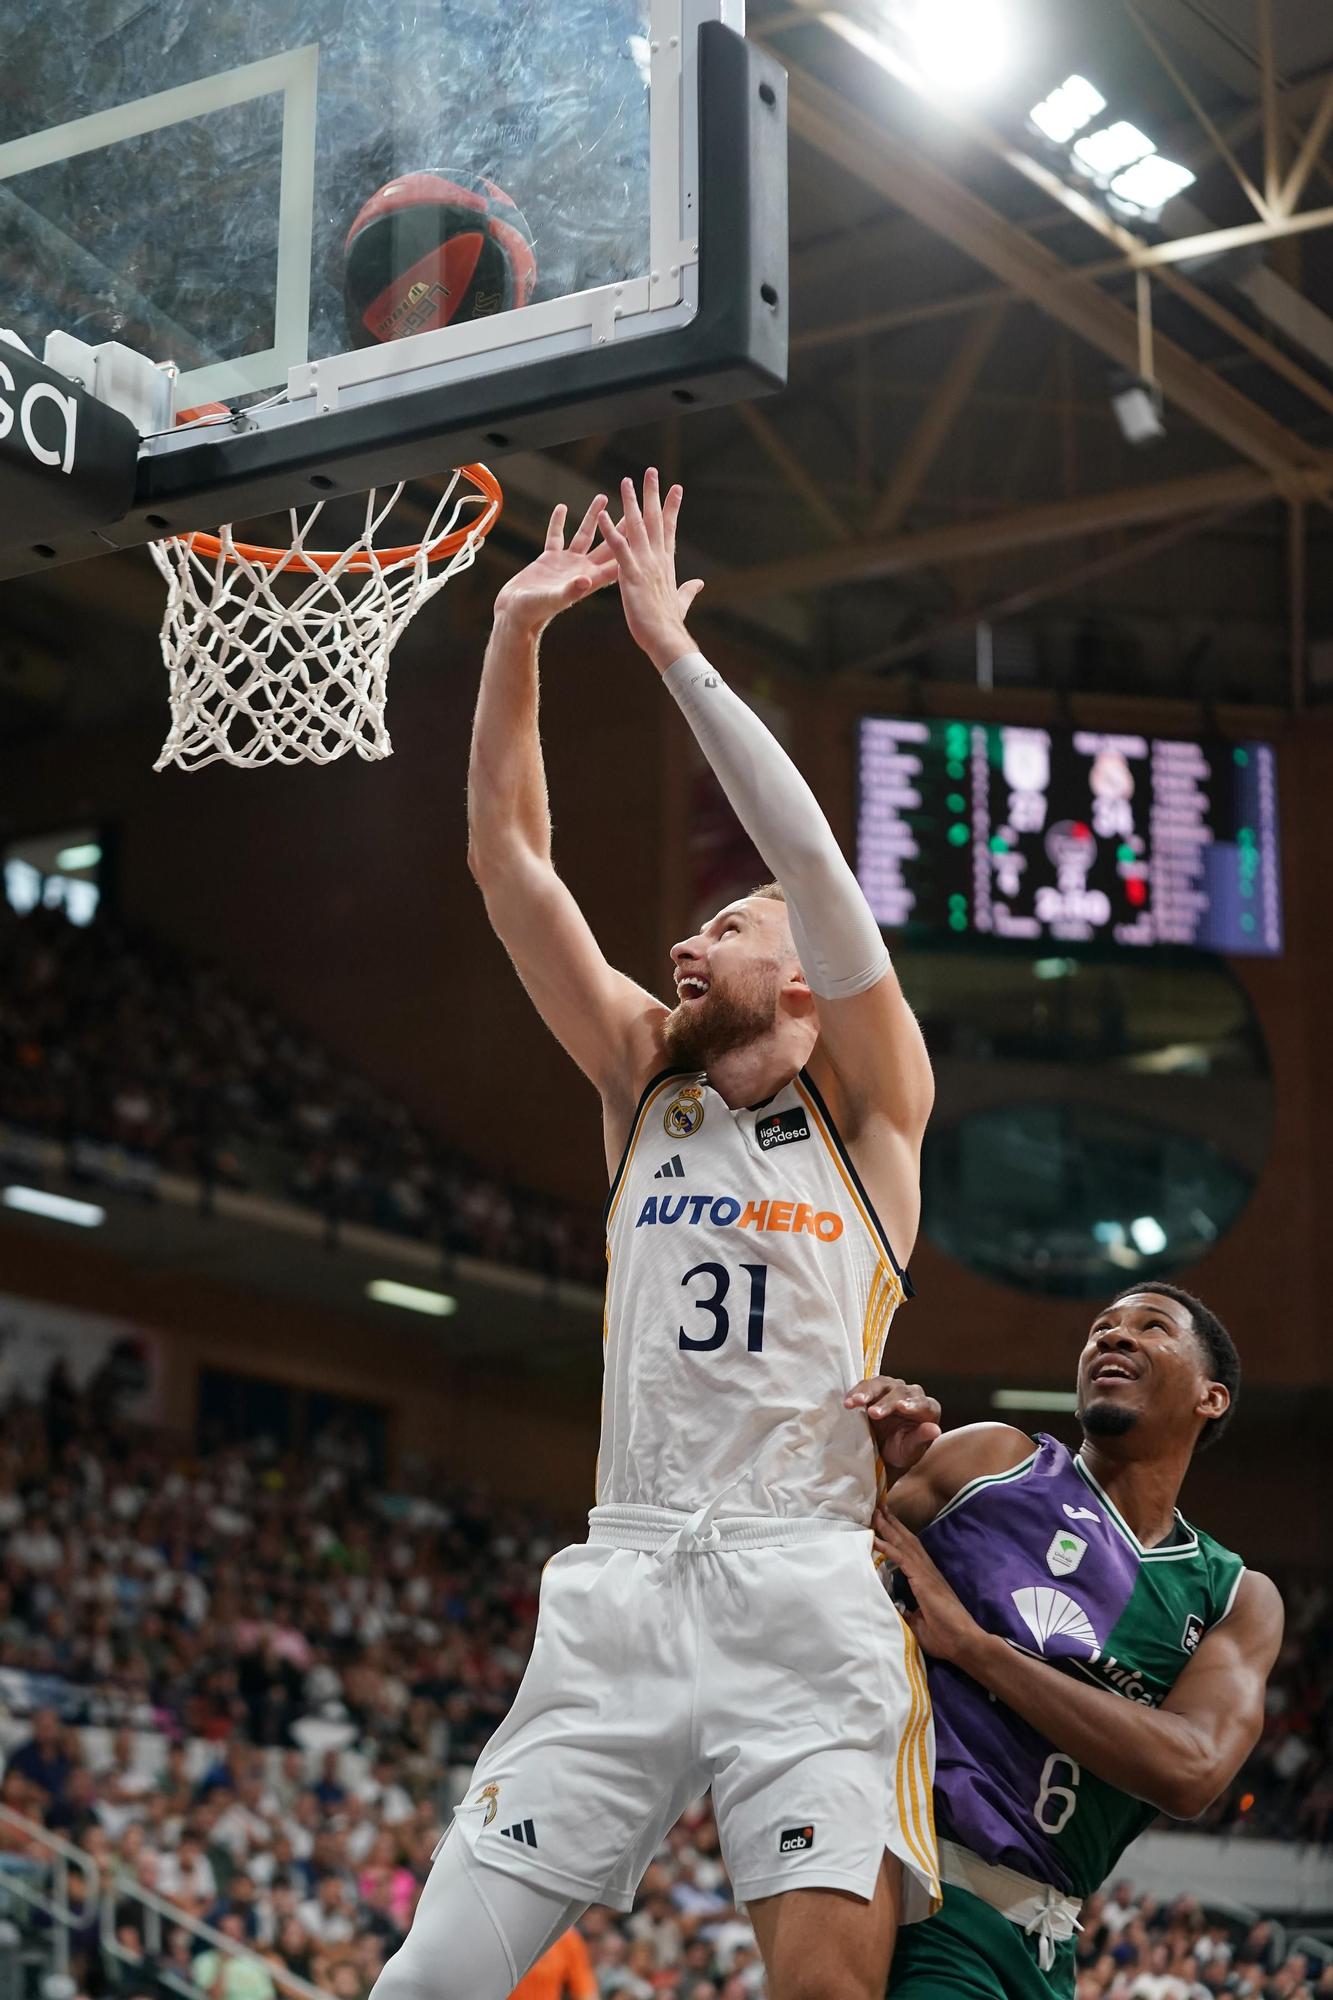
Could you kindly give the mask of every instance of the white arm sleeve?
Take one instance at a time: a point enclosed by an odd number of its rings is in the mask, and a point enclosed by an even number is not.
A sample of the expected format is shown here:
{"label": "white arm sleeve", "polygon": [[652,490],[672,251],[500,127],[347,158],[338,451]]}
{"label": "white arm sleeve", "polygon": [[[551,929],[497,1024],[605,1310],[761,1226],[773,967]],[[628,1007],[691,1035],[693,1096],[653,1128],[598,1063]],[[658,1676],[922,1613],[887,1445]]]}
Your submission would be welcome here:
{"label": "white arm sleeve", "polygon": [[823,998],[850,997],[875,985],[889,968],[889,955],[875,919],[815,797],[793,763],[755,712],[727,686],[703,655],[694,652],[673,663],[663,678],[692,730],[740,822],[784,892],[797,954],[811,991]]}

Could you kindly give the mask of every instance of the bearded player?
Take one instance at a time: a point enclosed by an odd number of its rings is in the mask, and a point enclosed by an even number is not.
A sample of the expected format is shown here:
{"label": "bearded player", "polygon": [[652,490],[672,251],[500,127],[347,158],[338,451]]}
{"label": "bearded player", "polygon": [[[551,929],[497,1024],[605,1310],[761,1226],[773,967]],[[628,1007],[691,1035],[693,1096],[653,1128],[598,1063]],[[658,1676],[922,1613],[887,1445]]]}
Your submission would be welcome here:
{"label": "bearded player", "polygon": [[[1233,1780],[1263,1729],[1265,1684],[1281,1643],[1283,1612],[1276,1587],[1179,1515],[1177,1498],[1195,1450],[1219,1437],[1235,1405],[1241,1368],[1230,1335],[1205,1305],[1177,1287],[1159,1283],[1123,1294],[1094,1319],[1077,1372],[1081,1449],[991,1423],[943,1434],[894,1485],[876,1523],[916,1607],[909,1617],[926,1651],[937,1726],[942,1913],[906,1934],[892,1970],[891,2000],[1073,2000],[1079,1904],[1109,1876],[1124,1849],[1160,1812],[1185,1820],[1201,1813]],[[903,1384],[875,1381],[853,1395],[877,1423],[882,1392],[901,1410]]]}
{"label": "bearded player", "polygon": [[[619,528],[597,500],[567,549],[558,508],[542,556],[500,592],[477,705],[469,780],[470,861],[492,921],[541,1017],[601,1096],[610,1191],[604,1400],[597,1491],[587,1539],[546,1566],[533,1656],[511,1712],[483,1754],[426,1885],[412,1932],[378,1983],[377,2000],[497,2000],[592,1901],[626,1910],[659,1843],[687,1803],[711,1784],[725,1861],[765,1956],[771,2000],[881,2000],[896,1929],[937,1900],[928,1701],[915,1643],[876,1577],[870,1528],[880,1465],[865,1412],[847,1406],[850,1388],[877,1365],[919,1222],[919,1149],[934,1090],[926,1052],[875,921],[811,791],[762,723],[695,648],[683,620],[701,585],[676,586],[674,550],[681,489],[662,495],[650,471],[641,503],[627,480]],[[538,642],[549,621],[580,598],[615,581],[631,633],[690,727],[777,884],[729,905],[671,951],[677,999],[671,1009],[610,966],[555,867],[538,725]]]}

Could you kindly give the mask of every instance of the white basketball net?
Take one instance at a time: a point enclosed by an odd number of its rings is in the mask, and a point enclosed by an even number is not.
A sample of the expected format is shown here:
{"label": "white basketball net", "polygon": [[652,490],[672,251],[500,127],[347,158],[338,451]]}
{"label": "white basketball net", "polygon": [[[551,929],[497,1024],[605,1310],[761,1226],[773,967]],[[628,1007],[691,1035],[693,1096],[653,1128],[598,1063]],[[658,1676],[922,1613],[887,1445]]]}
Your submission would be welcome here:
{"label": "white basketball net", "polygon": [[[483,492],[457,489],[465,475],[456,472],[434,511],[420,546],[391,564],[372,559],[377,535],[404,490],[400,483],[387,498],[370,491],[361,535],[326,568],[306,558],[324,503],[290,514],[292,547],[276,564],[255,562],[236,544],[230,524],[218,530],[221,553],[204,556],[185,536],[150,545],[170,591],[160,639],[170,681],[171,731],[154,768],[196,770],[219,760],[245,768],[310,761],[325,765],[353,751],[370,762],[393,754],[384,717],[388,666],[396,643],[416,612],[457,574],[470,567],[499,509]],[[457,552],[431,565],[431,551],[466,525],[467,539]]]}

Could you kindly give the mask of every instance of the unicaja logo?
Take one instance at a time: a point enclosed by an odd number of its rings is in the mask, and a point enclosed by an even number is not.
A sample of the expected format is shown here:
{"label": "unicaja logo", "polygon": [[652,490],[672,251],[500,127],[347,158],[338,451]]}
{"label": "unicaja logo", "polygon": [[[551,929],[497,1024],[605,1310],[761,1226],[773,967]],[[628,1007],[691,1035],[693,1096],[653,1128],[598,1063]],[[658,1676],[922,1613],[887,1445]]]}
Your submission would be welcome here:
{"label": "unicaja logo", "polygon": [[32,457],[43,465],[60,468],[66,475],[73,471],[77,428],[77,398],[43,381],[32,382],[19,398],[14,377],[4,361],[0,358],[0,443],[18,426],[18,432]]}

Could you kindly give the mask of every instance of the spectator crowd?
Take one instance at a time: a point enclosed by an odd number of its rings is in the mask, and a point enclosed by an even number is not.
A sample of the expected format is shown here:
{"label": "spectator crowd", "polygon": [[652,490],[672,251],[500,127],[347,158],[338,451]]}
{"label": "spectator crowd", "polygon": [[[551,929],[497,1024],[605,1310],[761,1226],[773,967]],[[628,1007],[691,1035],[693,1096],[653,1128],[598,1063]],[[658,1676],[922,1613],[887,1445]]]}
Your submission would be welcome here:
{"label": "spectator crowd", "polygon": [[[381,1491],[337,1436],[299,1461],[258,1444],[199,1453],[135,1429],[53,1378],[45,1398],[0,1412],[0,1724],[8,1751],[2,1802],[76,1843],[115,1896],[117,1951],[98,1943],[94,1892],[75,1958],[80,1991],[155,1998],[193,1961],[195,1981],[218,2000],[276,2000],[299,1977],[342,2000],[362,2000],[408,1925],[437,1841],[483,1743],[508,1708],[532,1644],[542,1562],[579,1528],[423,1478]],[[581,1926],[600,2000],[746,2000],[764,1990],[752,1932],[734,1906],[706,1801],[671,1831],[628,1917],[594,1908]],[[1333,1993],[1333,1974],[1292,1965],[1275,1930],[1243,1937],[1186,1904],[1160,1910],[1120,1890],[1091,1904],[1080,1943],[1080,2000],[1192,2000],[1219,1993],[1283,2000]],[[1327,1838],[1333,1752],[1327,1703],[1333,1648],[1325,1594],[1296,1587],[1263,1743],[1212,1819],[1223,1828]],[[198,1962],[199,1940],[171,1925],[155,1947],[128,1881],[256,1948],[263,1963]],[[0,1870],[31,1865],[23,1837],[0,1822]]]}
{"label": "spectator crowd", "polygon": [[532,1268],[552,1277],[602,1283],[605,1255],[595,1216],[501,1181],[453,1152],[390,1097],[265,1003],[245,996],[214,969],[188,960],[161,940],[127,935],[102,914],[84,928],[40,907],[20,919],[0,901],[0,1122],[76,1144],[94,1142],[211,1185],[229,1185],[296,1200],[340,1221],[364,1223],[441,1244],[443,1250]]}

